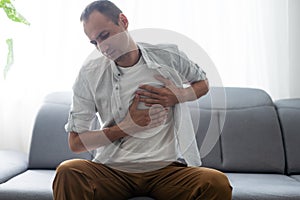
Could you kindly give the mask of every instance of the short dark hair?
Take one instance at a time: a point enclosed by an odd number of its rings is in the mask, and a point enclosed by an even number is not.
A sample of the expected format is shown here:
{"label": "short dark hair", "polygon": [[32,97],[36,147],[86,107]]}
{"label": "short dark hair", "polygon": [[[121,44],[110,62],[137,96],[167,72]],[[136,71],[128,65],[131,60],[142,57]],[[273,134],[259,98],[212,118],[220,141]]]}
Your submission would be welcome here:
{"label": "short dark hair", "polygon": [[110,19],[118,26],[119,14],[123,12],[113,3],[111,1],[105,0],[97,0],[99,1],[95,1],[86,6],[80,17],[80,21],[87,21],[91,13],[96,10],[97,11],[101,13]]}

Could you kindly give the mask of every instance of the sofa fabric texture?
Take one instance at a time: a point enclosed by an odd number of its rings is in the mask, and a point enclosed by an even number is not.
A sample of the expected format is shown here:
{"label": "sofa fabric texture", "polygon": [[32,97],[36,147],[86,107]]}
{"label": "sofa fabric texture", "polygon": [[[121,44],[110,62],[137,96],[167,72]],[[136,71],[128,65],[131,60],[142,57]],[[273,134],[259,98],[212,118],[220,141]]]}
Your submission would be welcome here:
{"label": "sofa fabric texture", "polygon": [[283,133],[283,139],[285,147],[286,159],[286,165],[287,173],[290,174],[300,174],[300,154],[299,156],[300,148],[300,108],[299,99],[282,99],[284,100],[280,100],[275,103],[278,111],[279,120],[280,120]]}
{"label": "sofa fabric texture", "polygon": [[27,159],[25,154],[23,153],[10,150],[0,150],[1,165],[0,166],[0,184],[5,182],[16,175],[21,173],[25,171],[27,168]]}
{"label": "sofa fabric texture", "polygon": [[[300,200],[300,99],[284,99],[273,102],[269,95],[264,90],[249,88],[217,88],[213,87],[208,94],[198,100],[187,103],[191,114],[196,135],[197,143],[202,160],[202,166],[218,169],[226,173],[233,188],[233,200]],[[37,114],[33,130],[29,155],[15,151],[5,150],[0,150],[0,200],[52,200],[52,184],[55,174],[55,168],[64,160],[75,158],[93,159],[93,152],[78,154],[72,153],[69,149],[67,141],[68,134],[64,132],[64,126],[67,121],[71,103],[72,92],[56,92],[48,95]],[[153,199],[149,197],[133,197],[134,200]],[[99,127],[99,123],[95,121],[93,128]]]}

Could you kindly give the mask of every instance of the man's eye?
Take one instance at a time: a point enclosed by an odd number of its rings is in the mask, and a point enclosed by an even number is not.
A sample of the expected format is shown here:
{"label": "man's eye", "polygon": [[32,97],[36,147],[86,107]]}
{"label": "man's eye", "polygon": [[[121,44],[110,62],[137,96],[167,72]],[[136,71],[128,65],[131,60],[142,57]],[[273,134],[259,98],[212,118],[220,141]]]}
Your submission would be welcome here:
{"label": "man's eye", "polygon": [[108,33],[104,33],[106,34],[102,34],[97,37],[97,39],[93,40],[92,40],[89,42],[97,47],[99,41],[99,43],[100,43],[108,38],[110,34]]}
{"label": "man's eye", "polygon": [[109,37],[109,33],[107,33],[105,34],[100,36],[100,38],[102,41],[108,38]]}

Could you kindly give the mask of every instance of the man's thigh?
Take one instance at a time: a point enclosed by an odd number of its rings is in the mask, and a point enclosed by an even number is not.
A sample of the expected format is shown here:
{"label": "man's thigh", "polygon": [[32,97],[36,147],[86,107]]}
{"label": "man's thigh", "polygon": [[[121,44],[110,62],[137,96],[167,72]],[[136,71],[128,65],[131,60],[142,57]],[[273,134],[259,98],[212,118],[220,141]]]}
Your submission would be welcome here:
{"label": "man's thigh", "polygon": [[216,170],[202,167],[187,167],[182,164],[174,164],[167,167],[152,173],[149,177],[149,191],[151,191],[151,195],[156,199],[174,199],[178,200],[182,199],[186,200],[191,199],[214,199],[214,197],[218,195],[217,193],[223,192],[223,189],[229,193],[224,196],[224,200],[231,198],[231,188],[228,181],[227,177],[223,173]]}
{"label": "man's thigh", "polygon": [[[125,173],[121,171],[115,170],[106,166],[105,165],[86,160],[78,159],[70,160],[64,162],[59,166],[57,170],[57,174],[64,173],[69,177],[74,180],[72,182],[76,182],[79,184],[75,187],[85,187],[80,185],[82,183],[90,185],[86,188],[91,188],[92,191],[85,191],[88,192],[93,192],[94,199],[128,199],[131,195],[134,190],[135,182],[135,177],[129,176]],[[79,179],[85,179],[83,181]]]}

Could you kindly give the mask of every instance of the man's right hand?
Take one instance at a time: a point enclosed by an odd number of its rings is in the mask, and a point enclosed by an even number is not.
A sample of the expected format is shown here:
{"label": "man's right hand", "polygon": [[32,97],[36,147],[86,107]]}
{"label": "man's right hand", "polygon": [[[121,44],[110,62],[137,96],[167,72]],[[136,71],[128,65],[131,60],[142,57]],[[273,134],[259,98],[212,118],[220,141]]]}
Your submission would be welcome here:
{"label": "man's right hand", "polygon": [[127,135],[131,135],[137,132],[152,128],[157,127],[165,123],[169,110],[169,108],[165,108],[159,104],[155,104],[153,105],[148,109],[139,110],[137,107],[140,102],[140,95],[136,94],[131,105],[127,114],[124,120],[120,123],[118,125]]}

